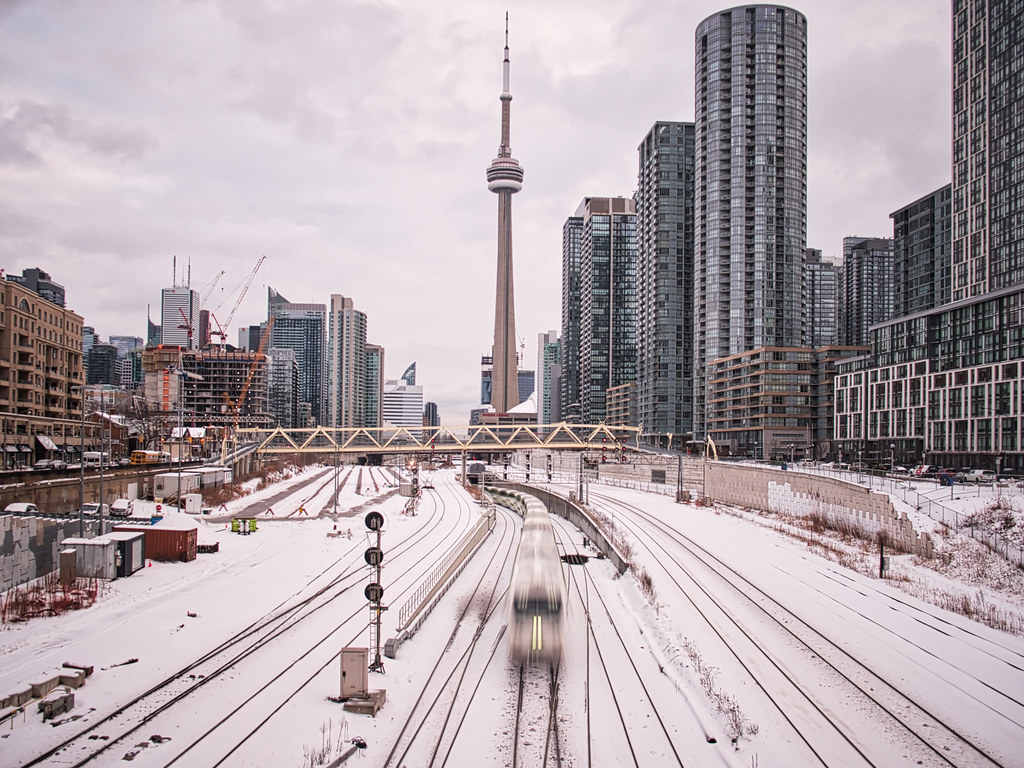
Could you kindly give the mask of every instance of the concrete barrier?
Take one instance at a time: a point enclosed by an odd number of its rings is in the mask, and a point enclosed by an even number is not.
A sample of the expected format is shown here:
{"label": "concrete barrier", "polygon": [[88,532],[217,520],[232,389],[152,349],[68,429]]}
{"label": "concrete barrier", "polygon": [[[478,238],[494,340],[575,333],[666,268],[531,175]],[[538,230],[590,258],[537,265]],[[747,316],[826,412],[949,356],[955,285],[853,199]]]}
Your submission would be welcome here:
{"label": "concrete barrier", "polygon": [[434,569],[414,595],[399,610],[399,620],[396,636],[385,641],[384,655],[389,658],[395,658],[399,647],[415,633],[440,599],[451,585],[477,550],[480,544],[494,527],[494,510],[490,508],[464,538],[460,546],[456,549]]}
{"label": "concrete barrier", "polygon": [[614,546],[604,534],[599,527],[575,501],[563,497],[544,489],[512,482],[495,483],[498,487],[505,488],[534,496],[544,504],[550,513],[565,519],[580,529],[615,566],[619,574],[624,573],[629,567],[628,561]]}

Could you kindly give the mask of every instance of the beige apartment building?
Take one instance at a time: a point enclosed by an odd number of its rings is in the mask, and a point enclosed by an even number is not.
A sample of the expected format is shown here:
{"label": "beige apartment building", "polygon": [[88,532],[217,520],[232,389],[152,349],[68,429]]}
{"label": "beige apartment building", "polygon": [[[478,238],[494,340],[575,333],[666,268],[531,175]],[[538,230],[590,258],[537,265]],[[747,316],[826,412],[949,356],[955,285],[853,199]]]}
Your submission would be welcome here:
{"label": "beige apartment building", "polygon": [[8,278],[0,281],[0,439],[0,467],[7,468],[31,463],[37,458],[63,458],[75,452],[80,443],[84,378],[82,351],[83,317],[65,307],[48,299],[17,281]]}

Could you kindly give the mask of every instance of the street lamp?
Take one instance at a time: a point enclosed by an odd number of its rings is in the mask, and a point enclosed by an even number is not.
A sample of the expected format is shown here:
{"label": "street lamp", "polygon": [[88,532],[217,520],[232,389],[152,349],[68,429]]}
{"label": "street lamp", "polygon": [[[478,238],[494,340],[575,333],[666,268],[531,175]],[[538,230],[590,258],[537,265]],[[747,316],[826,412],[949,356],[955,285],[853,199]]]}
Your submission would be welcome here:
{"label": "street lamp", "polygon": [[789,462],[792,466],[794,462],[794,458],[795,444],[791,443],[789,447],[790,449],[790,453]]}
{"label": "street lamp", "polygon": [[80,450],[79,462],[80,472],[80,494],[79,517],[79,538],[84,538],[84,458],[85,436],[85,384],[76,387],[72,387],[72,391],[78,390],[81,398]]}
{"label": "street lamp", "polygon": [[895,474],[895,466],[894,453],[896,445],[893,442],[890,446],[890,474]]}
{"label": "street lamp", "polygon": [[183,433],[184,428],[183,423],[183,379],[186,378],[203,381],[204,377],[198,374],[179,368],[171,368],[169,371],[178,375],[178,403],[179,409],[178,432],[178,458],[176,501],[177,506],[180,512],[181,506],[181,481],[182,467]]}
{"label": "street lamp", "polygon": [[99,483],[98,487],[99,495],[99,505],[98,509],[99,519],[99,535],[102,536],[104,532],[103,501],[104,452],[105,424],[105,417],[104,390],[101,384],[100,391],[100,419],[101,433],[100,446]]}

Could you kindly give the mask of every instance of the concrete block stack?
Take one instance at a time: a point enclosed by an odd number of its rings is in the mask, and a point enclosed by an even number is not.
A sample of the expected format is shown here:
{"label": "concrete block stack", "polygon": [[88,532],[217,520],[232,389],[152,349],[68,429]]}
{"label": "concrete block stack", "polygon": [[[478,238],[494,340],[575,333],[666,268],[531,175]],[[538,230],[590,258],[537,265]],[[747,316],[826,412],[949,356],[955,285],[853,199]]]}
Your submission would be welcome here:
{"label": "concrete block stack", "polygon": [[36,577],[37,569],[34,544],[39,526],[39,520],[35,518],[23,518],[4,515],[0,520],[0,529],[3,533],[2,544],[0,544],[0,591],[5,591]]}
{"label": "concrete block stack", "polygon": [[[75,519],[54,519],[38,517],[23,517],[6,515],[0,517],[0,593],[44,575],[59,567],[60,542],[69,537],[79,535],[79,521]],[[98,522],[94,520],[85,521],[84,533],[86,537],[94,537],[98,531]]]}

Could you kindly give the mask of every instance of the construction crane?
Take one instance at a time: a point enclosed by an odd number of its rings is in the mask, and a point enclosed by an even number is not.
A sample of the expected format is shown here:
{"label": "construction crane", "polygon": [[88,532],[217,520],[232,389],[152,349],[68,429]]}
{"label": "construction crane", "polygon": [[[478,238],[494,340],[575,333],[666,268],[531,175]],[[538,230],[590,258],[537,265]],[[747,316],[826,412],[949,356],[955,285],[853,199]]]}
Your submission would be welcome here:
{"label": "construction crane", "polygon": [[[259,345],[242,387],[237,401],[232,401],[226,390],[223,395],[233,417],[231,436],[233,442],[238,429],[239,415],[247,396],[256,371],[260,363],[265,360],[264,351],[268,345],[274,321],[274,317],[270,317],[260,339]],[[227,454],[228,436],[226,429],[222,446],[221,462],[224,463]]]}
{"label": "construction crane", "polygon": [[234,305],[231,310],[225,322],[221,323],[211,311],[211,317],[216,325],[218,330],[211,330],[211,336],[219,336],[223,345],[226,341],[227,331],[224,329],[229,329],[236,313],[252,282],[267,257],[263,255],[259,259],[253,269],[246,278]]}
{"label": "construction crane", "polygon": [[189,320],[189,318],[181,307],[178,307],[178,311],[181,316],[183,322],[178,324],[176,328],[186,330],[187,338],[187,348],[191,349],[193,346],[193,327]]}
{"label": "construction crane", "polygon": [[205,288],[201,294],[200,310],[204,309],[217,284],[221,278],[225,274],[225,270],[220,270],[216,276],[212,280],[209,285]]}

